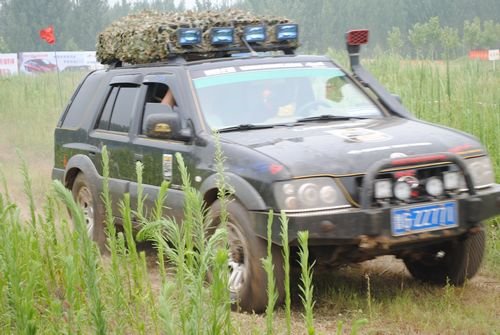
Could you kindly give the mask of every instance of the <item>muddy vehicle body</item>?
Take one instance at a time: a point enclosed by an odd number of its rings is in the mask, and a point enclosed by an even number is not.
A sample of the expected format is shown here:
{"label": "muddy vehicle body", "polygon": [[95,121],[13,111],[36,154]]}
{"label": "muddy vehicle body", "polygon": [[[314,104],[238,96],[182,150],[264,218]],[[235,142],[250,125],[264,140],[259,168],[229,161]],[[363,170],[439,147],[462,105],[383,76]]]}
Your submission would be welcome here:
{"label": "muddy vehicle body", "polygon": [[[102,189],[102,149],[105,145],[110,155],[110,189],[113,201],[113,214],[119,223],[118,202],[125,192],[131,194],[131,204],[137,203],[138,186],[135,171],[136,161],[144,163],[143,183],[147,209],[152,207],[161,183],[165,180],[171,182],[167,199],[168,215],[182,221],[184,200],[175,153],[181,153],[196,187],[202,195],[216,223],[221,209],[214,158],[216,146],[212,130],[217,129],[225,158],[225,175],[234,192],[228,205],[231,268],[230,289],[242,310],[264,311],[267,301],[266,288],[267,278],[260,261],[266,254],[267,219],[271,208],[274,213],[272,234],[274,267],[280,303],[284,294],[279,212],[284,211],[289,219],[289,237],[292,250],[297,246],[297,232],[308,229],[310,252],[318,264],[334,266],[371,259],[381,255],[393,255],[402,259],[413,277],[427,282],[461,284],[478,271],[484,252],[485,234],[482,222],[500,213],[500,185],[495,184],[493,168],[487,153],[477,139],[465,133],[416,119],[359,64],[359,45],[365,42],[367,31],[354,31],[347,35],[352,74],[327,57],[295,55],[287,49],[284,55],[259,55],[252,53],[242,57],[229,56],[188,61],[184,57],[171,58],[169,62],[115,67],[91,72],[77,89],[55,130],[55,164],[52,175],[68,187],[84,210],[92,238],[103,248],[105,241],[104,214],[100,196]],[[175,98],[174,106],[159,103],[169,89]]]}

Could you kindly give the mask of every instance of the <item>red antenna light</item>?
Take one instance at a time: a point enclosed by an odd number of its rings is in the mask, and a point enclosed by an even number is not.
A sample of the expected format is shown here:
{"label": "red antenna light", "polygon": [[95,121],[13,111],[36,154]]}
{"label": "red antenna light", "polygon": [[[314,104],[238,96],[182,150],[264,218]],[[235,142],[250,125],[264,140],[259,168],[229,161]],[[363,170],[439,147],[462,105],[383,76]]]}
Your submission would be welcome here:
{"label": "red antenna light", "polygon": [[358,30],[351,30],[347,32],[346,36],[347,44],[350,45],[360,45],[367,44],[368,42],[369,30],[367,29],[360,29]]}

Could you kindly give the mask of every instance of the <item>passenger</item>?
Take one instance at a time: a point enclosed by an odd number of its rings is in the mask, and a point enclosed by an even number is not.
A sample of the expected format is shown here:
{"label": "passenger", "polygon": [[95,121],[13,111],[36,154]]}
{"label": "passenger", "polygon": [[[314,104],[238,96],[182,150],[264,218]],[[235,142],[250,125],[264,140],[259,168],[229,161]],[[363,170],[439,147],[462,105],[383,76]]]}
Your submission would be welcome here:
{"label": "passenger", "polygon": [[177,106],[176,101],[174,97],[171,89],[168,89],[164,97],[162,98],[161,103],[165,105],[168,105],[173,108],[175,107],[173,106]]}
{"label": "passenger", "polygon": [[341,89],[345,84],[345,83],[342,79],[335,77],[329,79],[326,83],[325,94],[325,98],[333,102],[339,102],[341,101],[343,96],[342,95]]}

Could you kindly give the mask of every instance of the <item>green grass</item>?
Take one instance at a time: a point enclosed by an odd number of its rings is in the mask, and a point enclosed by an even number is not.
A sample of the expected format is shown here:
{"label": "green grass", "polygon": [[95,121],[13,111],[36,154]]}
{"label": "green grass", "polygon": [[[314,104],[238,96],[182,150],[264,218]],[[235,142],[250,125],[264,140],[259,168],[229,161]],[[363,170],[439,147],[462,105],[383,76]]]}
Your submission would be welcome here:
{"label": "green grass", "polygon": [[[318,334],[354,331],[361,326],[361,332],[390,334],[411,333],[439,334],[444,333],[494,334],[500,327],[498,303],[500,296],[500,219],[490,220],[488,224],[488,246],[486,259],[478,276],[463,287],[435,287],[416,282],[407,275],[400,262],[372,262],[325,274],[314,268],[312,296],[307,297],[311,310],[304,310],[298,288],[292,288],[290,309],[281,308],[273,312],[273,320],[260,316],[228,312],[224,280],[227,254],[203,243],[201,207],[194,190],[187,189],[192,194],[190,223],[179,231],[176,224],[161,220],[161,200],[148,224],[152,227],[148,236],[159,249],[157,253],[140,244],[136,249],[129,228],[110,237],[111,254],[101,258],[94,246],[69,224],[66,206],[72,206],[70,195],[49,181],[53,159],[53,129],[62,111],[56,75],[44,76],[0,78],[0,172],[0,219],[0,333],[90,333],[145,334],[191,332],[208,333],[261,334],[265,332],[303,334],[313,329]],[[391,91],[400,95],[408,108],[418,117],[466,131],[478,137],[489,151],[500,183],[500,72],[492,72],[490,64],[460,60],[451,62],[448,71],[446,63],[412,62],[387,56],[367,61],[367,66]],[[81,78],[77,73],[61,74],[62,100],[66,103]],[[209,262],[218,276],[209,287],[203,279]],[[165,242],[165,236],[152,228],[166,225],[175,249]],[[130,215],[130,205],[126,197],[122,205],[125,216]],[[182,236],[199,236],[190,244]],[[15,149],[26,162],[24,166]],[[163,185],[163,198],[168,185]]]}

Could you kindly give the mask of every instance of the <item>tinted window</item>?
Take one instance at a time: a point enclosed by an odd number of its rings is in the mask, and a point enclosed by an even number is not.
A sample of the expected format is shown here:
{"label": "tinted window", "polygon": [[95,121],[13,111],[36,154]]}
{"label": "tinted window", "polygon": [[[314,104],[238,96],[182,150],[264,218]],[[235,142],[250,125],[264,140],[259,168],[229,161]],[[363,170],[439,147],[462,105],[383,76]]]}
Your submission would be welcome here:
{"label": "tinted window", "polygon": [[114,106],[111,118],[109,130],[123,132],[128,132],[136,95],[138,91],[138,87],[120,87]]}
{"label": "tinted window", "polygon": [[112,110],[115,103],[116,97],[119,90],[119,87],[113,87],[113,88],[109,95],[105,105],[102,112],[101,117],[98,123],[98,127],[96,128],[107,130],[109,129],[109,122]]}
{"label": "tinted window", "polygon": [[62,126],[65,128],[75,128],[80,125],[82,119],[86,116],[85,112],[86,108],[89,104],[89,102],[93,100],[95,96],[100,96],[97,92],[101,80],[100,76],[93,75],[87,77],[83,82],[79,89],[75,93],[72,100],[71,104],[62,119]]}

